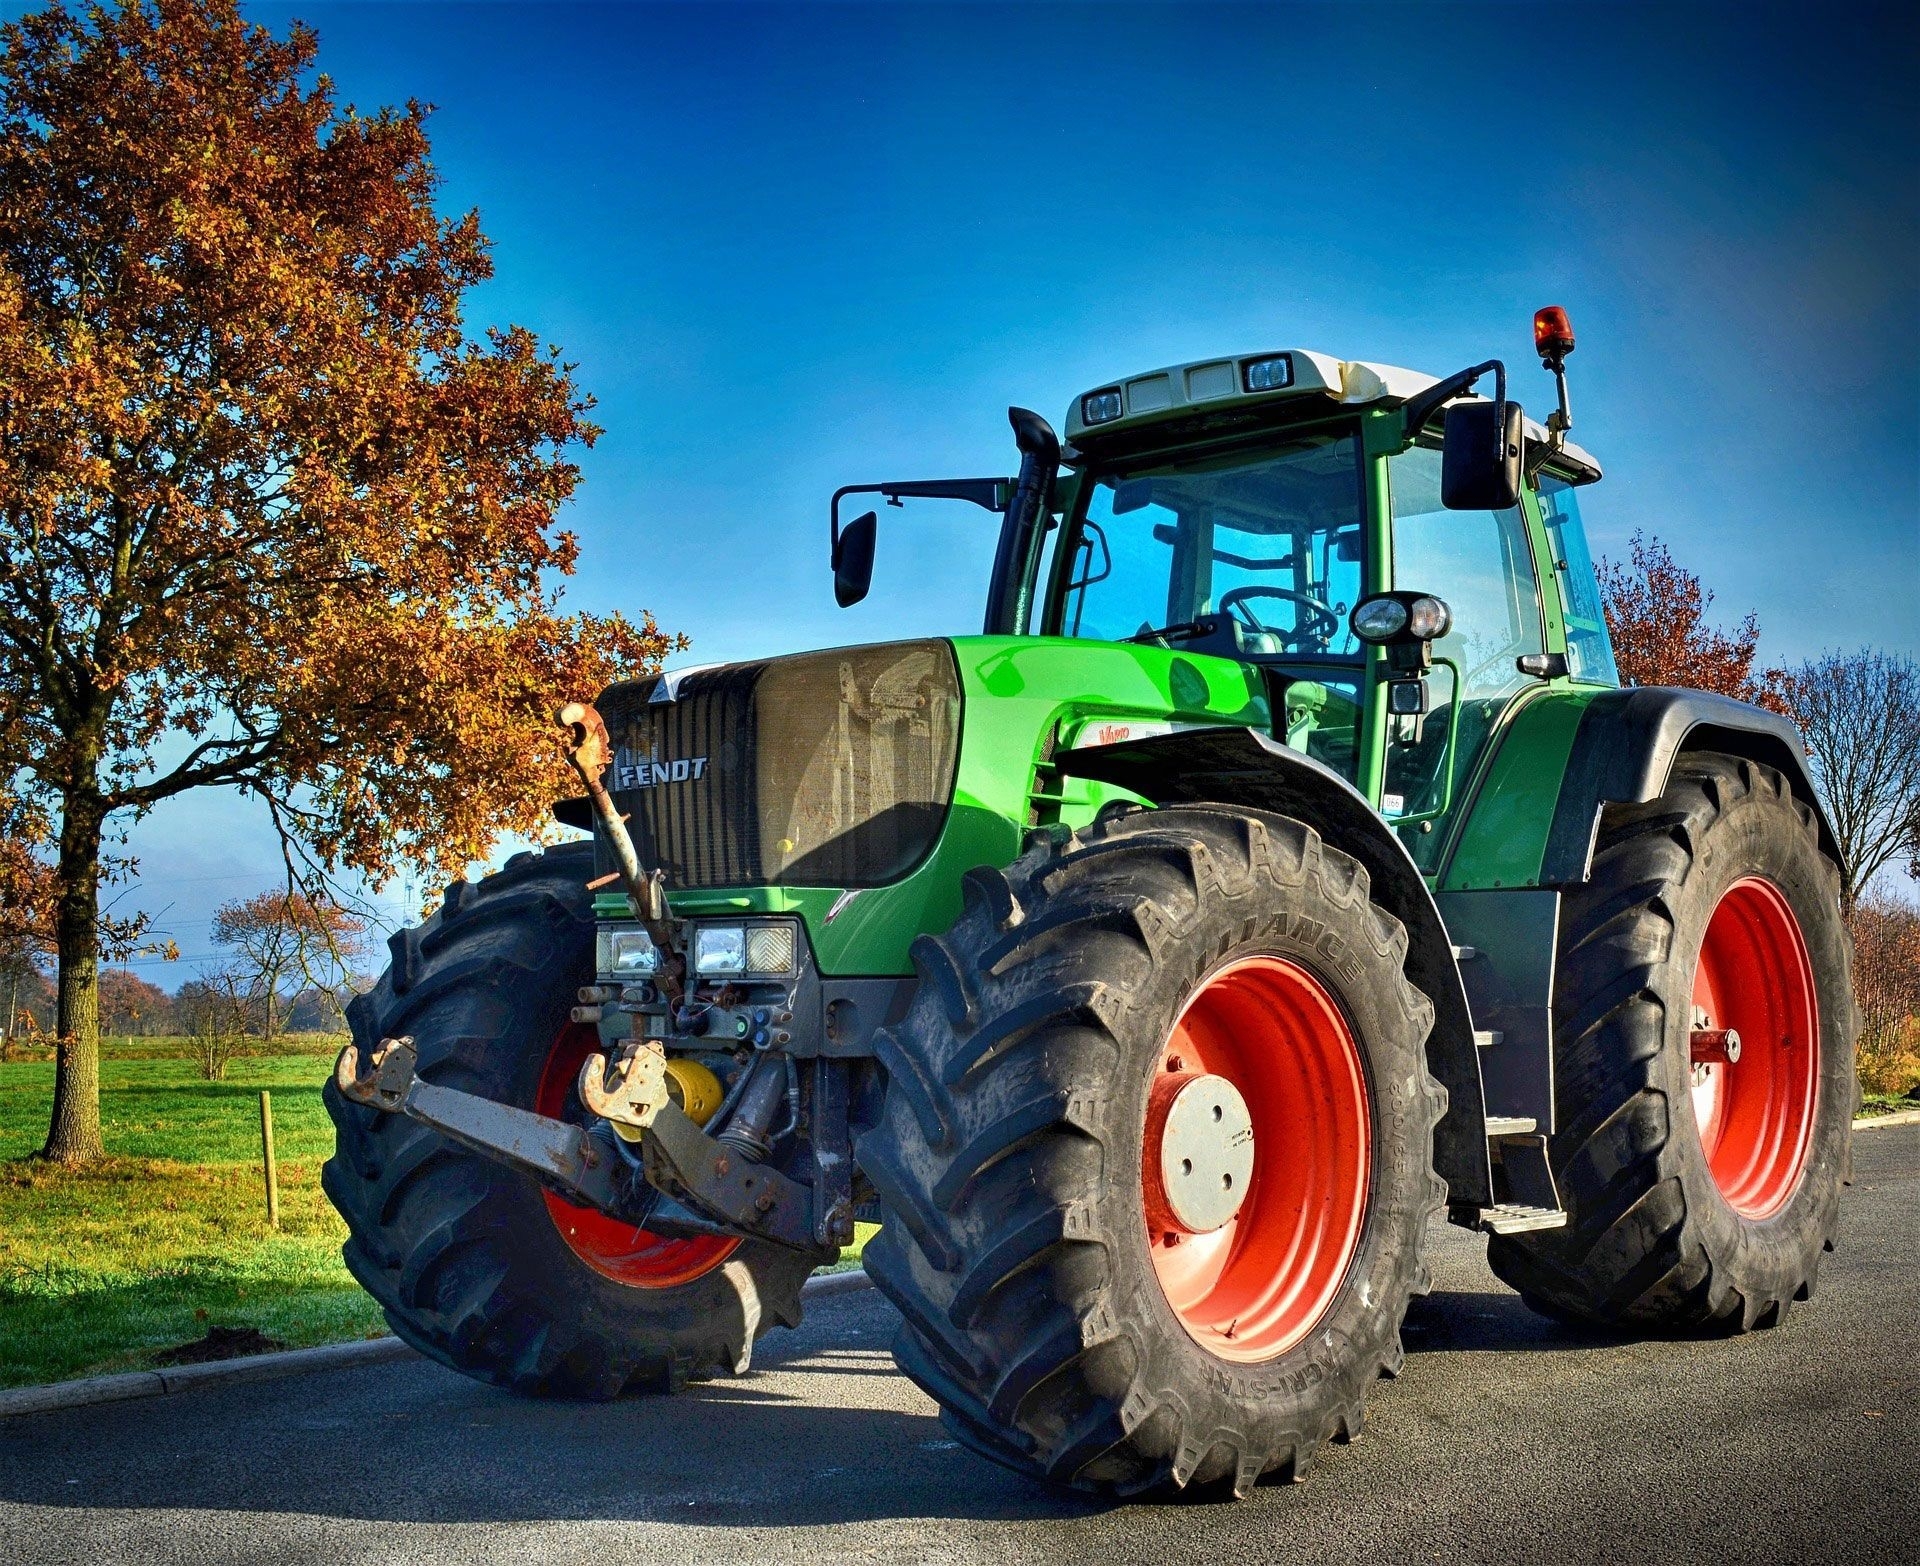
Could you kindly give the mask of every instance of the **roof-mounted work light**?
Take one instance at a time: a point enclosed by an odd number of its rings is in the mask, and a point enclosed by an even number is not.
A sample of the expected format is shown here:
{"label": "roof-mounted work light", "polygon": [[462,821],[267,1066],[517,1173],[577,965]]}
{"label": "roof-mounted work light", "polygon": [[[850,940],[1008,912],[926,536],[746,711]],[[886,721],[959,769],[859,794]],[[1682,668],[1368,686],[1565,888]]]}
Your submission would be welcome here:
{"label": "roof-mounted work light", "polygon": [[1545,367],[1557,375],[1562,371],[1565,359],[1575,348],[1575,337],[1565,310],[1559,306],[1549,306],[1536,311],[1534,318],[1534,336],[1536,349]]}

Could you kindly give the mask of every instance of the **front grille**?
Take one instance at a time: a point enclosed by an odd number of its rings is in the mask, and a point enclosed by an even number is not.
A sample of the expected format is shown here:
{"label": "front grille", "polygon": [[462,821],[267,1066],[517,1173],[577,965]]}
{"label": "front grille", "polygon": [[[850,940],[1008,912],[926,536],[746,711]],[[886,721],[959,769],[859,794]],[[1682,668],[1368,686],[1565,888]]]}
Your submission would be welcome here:
{"label": "front grille", "polygon": [[939,836],[952,796],[960,711],[958,675],[950,646],[943,641],[919,641],[839,650],[688,673],[670,685],[661,676],[611,687],[598,702],[616,748],[607,780],[644,864],[666,870],[670,886],[690,888],[760,885],[876,886],[900,879],[924,858]]}

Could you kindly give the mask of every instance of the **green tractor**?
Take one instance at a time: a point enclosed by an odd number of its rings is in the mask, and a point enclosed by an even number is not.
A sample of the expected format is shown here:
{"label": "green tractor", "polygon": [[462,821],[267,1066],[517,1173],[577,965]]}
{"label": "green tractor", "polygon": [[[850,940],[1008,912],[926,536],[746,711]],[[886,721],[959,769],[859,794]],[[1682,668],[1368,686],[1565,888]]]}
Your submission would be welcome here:
{"label": "green tractor", "polygon": [[800,1319],[802,1282],[873,1221],[863,1264],[903,1319],[895,1355],[967,1446],[1028,1475],[1109,1494],[1299,1478],[1320,1446],[1358,1433],[1370,1384],[1400,1369],[1403,1312],[1428,1285],[1431,1218],[1487,1232],[1493,1270],[1550,1317],[1634,1332],[1710,1334],[1772,1325],[1812,1291],[1848,1170],[1856,1021],[1832,840],[1791,726],[1770,712],[1691,689],[1619,688],[1575,496],[1601,471],[1568,437],[1565,313],[1544,310],[1534,331],[1559,404],[1543,427],[1525,419],[1494,360],[1444,379],[1297,350],[1199,361],[1118,380],[1074,401],[1063,445],[1040,416],[1014,409],[1015,477],[852,486],[833,497],[832,566],[843,606],[869,589],[877,517],[840,518],[848,494],[969,500],[1000,517],[982,635],[830,650],[633,679],[561,712],[584,791],[555,810],[593,840],[521,856],[391,940],[392,967],[350,1011],[354,1039],[326,1092],[339,1137],[324,1185],[351,1228],[345,1259],[405,1341],[454,1369],[523,1392],[599,1399],[747,1366],[758,1333]]}

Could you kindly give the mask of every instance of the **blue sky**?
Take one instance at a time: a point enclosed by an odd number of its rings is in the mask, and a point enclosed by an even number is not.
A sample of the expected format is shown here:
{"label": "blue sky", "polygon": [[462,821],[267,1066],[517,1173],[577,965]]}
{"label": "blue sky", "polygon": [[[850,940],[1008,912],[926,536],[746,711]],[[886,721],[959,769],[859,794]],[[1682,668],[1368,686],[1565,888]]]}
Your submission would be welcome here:
{"label": "blue sky", "polygon": [[[987,513],[956,505],[886,512],[874,597],[850,613],[835,609],[825,563],[826,497],[841,482],[1011,471],[1010,401],[1060,420],[1073,394],[1121,373],[1215,353],[1295,345],[1443,373],[1496,353],[1510,359],[1520,399],[1543,414],[1552,393],[1529,353],[1532,309],[1565,304],[1581,339],[1571,365],[1576,433],[1609,474],[1582,502],[1600,550],[1619,554],[1634,528],[1653,530],[1715,589],[1725,617],[1756,610],[1772,661],[1863,642],[1920,651],[1920,281],[1920,119],[1913,106],[1920,33],[1910,16],[1867,8],[1408,4],[1236,6],[884,6],[248,5],[256,21],[309,20],[342,98],[363,105],[427,99],[447,210],[479,208],[498,274],[472,301],[471,326],[523,322],[566,349],[606,428],[566,521],[584,543],[571,604],[656,612],[704,662],[912,633],[977,630],[992,537]],[[277,863],[265,826],[229,797],[168,804],[135,834],[152,905],[196,955],[214,902],[270,883]]]}

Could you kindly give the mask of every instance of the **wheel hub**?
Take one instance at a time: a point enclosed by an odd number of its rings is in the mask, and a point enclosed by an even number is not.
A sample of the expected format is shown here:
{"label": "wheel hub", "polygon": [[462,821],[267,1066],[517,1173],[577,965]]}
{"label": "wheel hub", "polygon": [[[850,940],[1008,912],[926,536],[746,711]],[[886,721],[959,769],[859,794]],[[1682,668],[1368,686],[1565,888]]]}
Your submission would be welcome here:
{"label": "wheel hub", "polygon": [[1749,1221],[1770,1217],[1787,1203],[1800,1182],[1809,1149],[1818,1094],[1819,1020],[1812,966],[1798,922],[1784,894],[1765,878],[1747,875],[1726,889],[1709,919],[1697,959],[1687,1044],[1694,1118],[1714,1182],[1735,1212]]}
{"label": "wheel hub", "polygon": [[1147,1086],[1140,1168],[1145,1238],[1161,1294],[1187,1333],[1214,1357],[1239,1364],[1272,1361],[1308,1336],[1339,1295],[1365,1226],[1372,1164],[1371,1116],[1360,1046],[1334,994],[1308,970],[1279,956],[1256,954],[1229,961],[1202,979],[1173,1022]]}
{"label": "wheel hub", "polygon": [[1221,1228],[1238,1213],[1250,1191],[1255,1152],[1252,1115],[1240,1090],[1226,1076],[1183,1072],[1164,1074],[1155,1081],[1149,1116],[1149,1136],[1157,1135],[1159,1188],[1154,1206],[1165,1220],[1161,1227],[1170,1232],[1205,1234]]}

